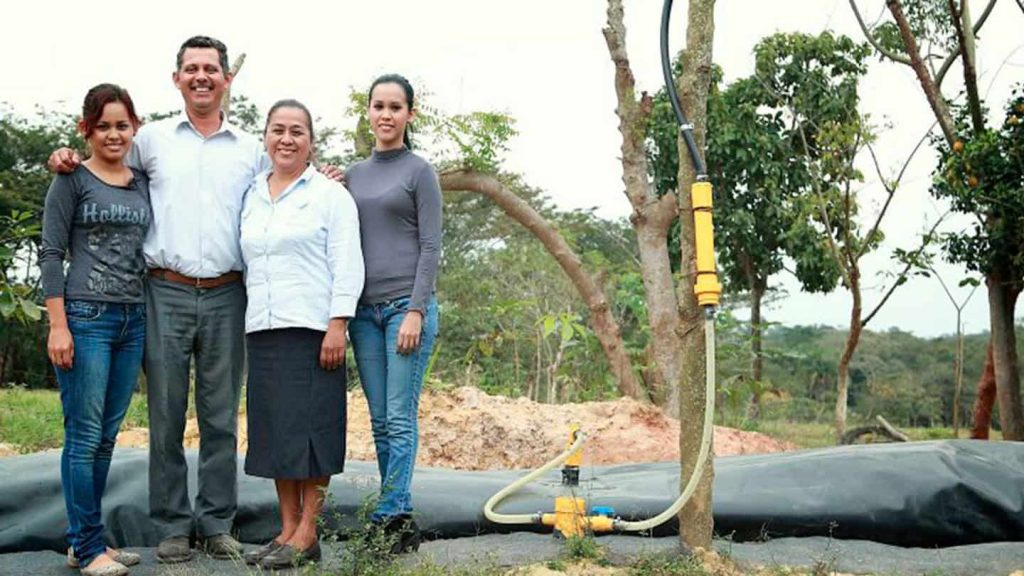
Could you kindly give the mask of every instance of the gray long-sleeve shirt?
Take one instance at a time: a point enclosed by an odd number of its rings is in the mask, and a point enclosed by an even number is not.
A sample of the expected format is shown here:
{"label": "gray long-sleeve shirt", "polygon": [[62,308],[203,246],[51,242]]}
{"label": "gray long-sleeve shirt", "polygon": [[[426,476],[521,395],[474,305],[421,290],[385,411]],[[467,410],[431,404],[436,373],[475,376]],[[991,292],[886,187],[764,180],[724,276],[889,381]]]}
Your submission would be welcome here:
{"label": "gray long-sleeve shirt", "polygon": [[360,300],[360,304],[377,304],[410,295],[409,309],[423,311],[434,291],[441,248],[442,224],[442,200],[437,174],[428,161],[404,148],[373,153],[371,157],[348,168],[346,172],[346,184],[357,204],[366,274],[364,290]]}
{"label": "gray long-sleeve shirt", "polygon": [[[143,303],[143,277],[145,270],[143,243],[151,220],[148,181],[143,172],[133,170],[134,180],[127,186],[113,186],[101,180],[81,164],[71,173],[57,175],[52,182],[45,200],[39,261],[44,298],[58,297],[106,302]],[[65,277],[63,264],[66,257],[71,260]]]}

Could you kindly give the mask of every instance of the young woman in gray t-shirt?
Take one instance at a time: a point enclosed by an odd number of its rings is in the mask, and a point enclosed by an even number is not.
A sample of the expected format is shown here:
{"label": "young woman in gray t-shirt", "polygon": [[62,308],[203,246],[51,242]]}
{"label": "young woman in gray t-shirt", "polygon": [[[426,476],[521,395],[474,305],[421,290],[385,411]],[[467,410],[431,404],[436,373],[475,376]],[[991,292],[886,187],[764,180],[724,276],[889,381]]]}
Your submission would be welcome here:
{"label": "young woman in gray t-shirt", "polygon": [[[67,509],[69,550],[66,562],[88,576],[114,576],[128,574],[127,566],[139,563],[139,555],[108,548],[104,543],[101,502],[118,429],[130,403],[140,369],[145,335],[145,309],[142,286],[144,269],[143,243],[151,218],[147,180],[144,174],[130,169],[122,163],[140,123],[128,92],[114,84],[99,84],[86,94],[79,129],[90,148],[91,156],[71,173],[56,175],[46,196],[39,263],[49,322],[48,352],[60,386],[65,433],[61,462],[61,480]],[[64,261],[70,261],[65,274]]]}
{"label": "young woman in gray t-shirt", "polygon": [[438,329],[438,311],[434,292],[441,246],[441,194],[436,173],[428,161],[410,151],[406,125],[415,116],[413,88],[403,76],[388,75],[378,78],[370,88],[368,114],[376,145],[370,158],[347,169],[346,182],[358,208],[367,280],[354,317],[348,326],[362,386],[368,402],[381,482],[380,496],[372,516],[371,530],[381,530],[394,538],[393,554],[418,549],[421,533],[412,517],[413,508],[410,488],[418,442],[418,404],[423,379]]}

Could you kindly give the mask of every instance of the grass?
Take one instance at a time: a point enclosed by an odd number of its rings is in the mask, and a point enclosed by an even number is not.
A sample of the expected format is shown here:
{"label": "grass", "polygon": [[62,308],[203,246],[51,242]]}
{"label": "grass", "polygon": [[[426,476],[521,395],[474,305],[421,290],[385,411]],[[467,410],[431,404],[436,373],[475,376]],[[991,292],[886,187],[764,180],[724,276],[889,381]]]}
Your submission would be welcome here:
{"label": "grass", "polygon": [[[0,389],[0,443],[13,444],[21,454],[62,447],[63,443],[63,416],[59,393],[53,390],[30,390],[18,387]],[[148,426],[147,405],[145,395],[135,393],[121,428]]]}
{"label": "grass", "polygon": [[[834,430],[832,424],[791,422],[783,420],[763,420],[757,422],[756,429],[757,431],[777,439],[790,442],[804,449],[830,447],[836,445]],[[952,428],[941,427],[929,428],[905,428],[898,428],[914,441],[929,440],[952,439],[953,434]],[[1001,440],[1001,435],[1000,431],[993,430],[989,432],[992,440]],[[969,429],[961,428],[960,438],[967,438],[969,434]],[[850,427],[860,425],[851,422]]]}
{"label": "grass", "polygon": [[712,576],[711,572],[707,571],[701,562],[694,557],[681,556],[649,555],[640,557],[637,561],[630,566],[627,572],[628,576]]}

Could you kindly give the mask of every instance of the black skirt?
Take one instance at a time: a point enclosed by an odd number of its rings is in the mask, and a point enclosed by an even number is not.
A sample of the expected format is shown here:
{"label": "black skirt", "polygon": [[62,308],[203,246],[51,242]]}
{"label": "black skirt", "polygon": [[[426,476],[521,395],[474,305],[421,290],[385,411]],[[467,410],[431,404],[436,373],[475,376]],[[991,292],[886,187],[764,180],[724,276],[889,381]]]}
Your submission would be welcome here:
{"label": "black skirt", "polygon": [[324,332],[298,328],[287,328],[247,334],[248,377],[247,384],[248,449],[245,461],[245,473],[254,476],[279,479],[305,479],[332,475],[343,471],[346,448],[346,373],[344,365],[333,371],[325,371],[318,363]]}

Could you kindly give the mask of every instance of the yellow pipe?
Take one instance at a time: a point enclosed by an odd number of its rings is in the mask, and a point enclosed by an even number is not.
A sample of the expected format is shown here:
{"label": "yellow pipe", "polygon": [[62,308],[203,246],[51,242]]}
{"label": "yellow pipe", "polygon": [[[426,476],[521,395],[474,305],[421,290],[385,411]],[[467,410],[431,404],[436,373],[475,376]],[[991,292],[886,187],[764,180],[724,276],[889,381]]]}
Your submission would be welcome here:
{"label": "yellow pipe", "polygon": [[722,287],[718,281],[715,264],[712,207],[712,187],[711,182],[694,182],[691,188],[691,197],[695,230],[695,243],[697,276],[694,289],[699,305],[704,306],[715,306],[719,304]]}
{"label": "yellow pipe", "polygon": [[[582,445],[577,448],[565,462],[564,465],[579,468],[582,464],[583,454]],[[570,434],[566,445],[566,449],[570,448],[574,445],[580,430],[580,425],[576,423],[570,425]]]}

